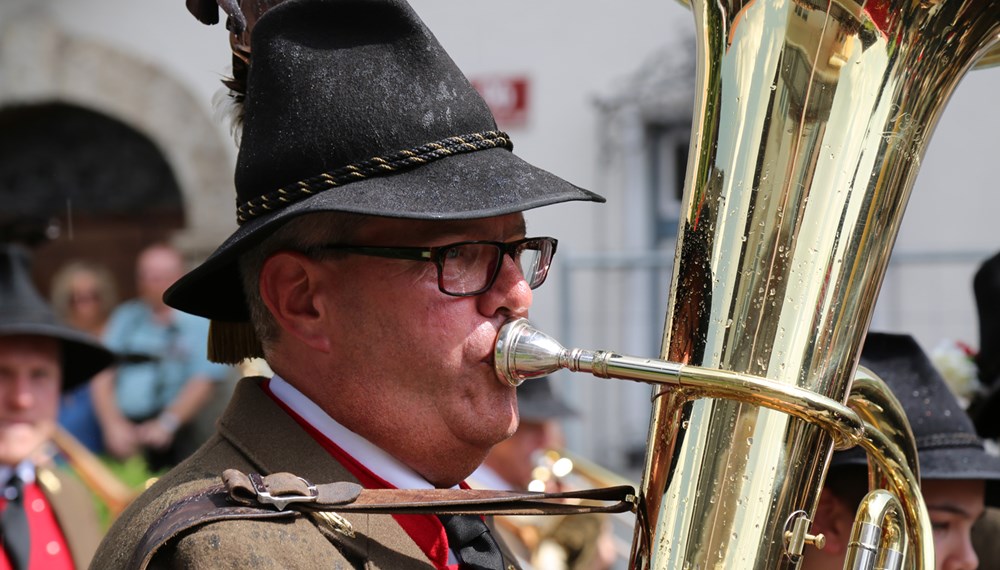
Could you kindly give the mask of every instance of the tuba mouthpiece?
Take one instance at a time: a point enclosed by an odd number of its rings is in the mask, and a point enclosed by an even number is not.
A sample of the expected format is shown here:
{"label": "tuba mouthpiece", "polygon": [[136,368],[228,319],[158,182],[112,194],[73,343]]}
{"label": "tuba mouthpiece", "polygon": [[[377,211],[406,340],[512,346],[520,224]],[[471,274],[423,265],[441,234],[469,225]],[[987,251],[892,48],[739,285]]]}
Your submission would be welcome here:
{"label": "tuba mouthpiece", "polygon": [[494,365],[498,378],[515,388],[528,379],[542,377],[563,367],[560,361],[566,350],[562,345],[550,336],[534,328],[527,319],[517,318],[506,322],[499,330],[495,346]]}

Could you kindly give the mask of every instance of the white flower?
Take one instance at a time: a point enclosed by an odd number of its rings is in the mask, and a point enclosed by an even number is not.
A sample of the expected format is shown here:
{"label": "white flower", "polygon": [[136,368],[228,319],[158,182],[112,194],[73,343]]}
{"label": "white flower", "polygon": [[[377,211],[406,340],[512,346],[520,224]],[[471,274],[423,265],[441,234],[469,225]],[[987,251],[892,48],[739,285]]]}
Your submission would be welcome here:
{"label": "white flower", "polygon": [[975,351],[960,341],[945,339],[940,342],[931,353],[931,361],[945,380],[962,405],[966,407],[971,399],[980,391],[981,387],[978,377],[978,370],[974,359]]}

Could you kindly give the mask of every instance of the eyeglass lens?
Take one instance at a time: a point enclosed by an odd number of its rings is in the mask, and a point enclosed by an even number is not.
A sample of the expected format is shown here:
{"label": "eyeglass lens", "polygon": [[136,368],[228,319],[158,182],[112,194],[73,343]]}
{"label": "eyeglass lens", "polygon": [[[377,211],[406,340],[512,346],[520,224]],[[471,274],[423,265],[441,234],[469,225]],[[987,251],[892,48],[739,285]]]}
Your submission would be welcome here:
{"label": "eyeglass lens", "polygon": [[[503,250],[499,245],[487,243],[467,243],[453,246],[441,252],[441,287],[448,292],[455,294],[468,294],[488,288],[502,264]],[[544,282],[548,267],[548,260],[551,256],[551,246],[546,242],[539,239],[519,244],[514,256],[525,279],[532,289]]]}

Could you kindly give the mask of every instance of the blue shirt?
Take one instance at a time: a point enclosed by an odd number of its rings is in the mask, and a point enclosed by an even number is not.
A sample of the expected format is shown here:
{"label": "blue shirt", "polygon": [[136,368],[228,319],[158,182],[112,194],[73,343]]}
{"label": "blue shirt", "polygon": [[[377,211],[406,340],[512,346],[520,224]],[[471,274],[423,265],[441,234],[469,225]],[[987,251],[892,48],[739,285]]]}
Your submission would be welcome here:
{"label": "blue shirt", "polygon": [[104,341],[107,347],[119,354],[135,357],[150,357],[151,361],[131,364],[125,363],[118,366],[115,390],[118,406],[124,415],[133,420],[142,420],[158,414],[174,400],[191,377],[201,376],[213,381],[225,380],[229,367],[209,362],[206,356],[207,339],[209,322],[205,319],[177,311],[172,312],[172,323],[164,324],[157,321],[148,305],[138,299],[121,304],[112,314],[107,325]]}

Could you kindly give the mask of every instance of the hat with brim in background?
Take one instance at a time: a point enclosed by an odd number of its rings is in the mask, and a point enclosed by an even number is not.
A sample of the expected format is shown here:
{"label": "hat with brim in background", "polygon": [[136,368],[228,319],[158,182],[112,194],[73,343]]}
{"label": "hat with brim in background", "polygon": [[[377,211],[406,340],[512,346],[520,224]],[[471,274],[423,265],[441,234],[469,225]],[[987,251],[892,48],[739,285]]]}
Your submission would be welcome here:
{"label": "hat with brim in background", "polygon": [[5,336],[35,336],[55,339],[60,343],[62,363],[62,390],[66,391],[86,381],[111,364],[113,355],[91,336],[61,323],[48,304],[34,287],[30,275],[30,252],[20,244],[4,243],[0,245],[0,343]]}
{"label": "hat with brim in background", "polygon": [[526,381],[518,386],[517,393],[519,416],[521,421],[545,422],[550,420],[570,418],[578,415],[576,411],[556,395],[551,384],[549,377],[545,376]]}
{"label": "hat with brim in background", "polygon": [[[986,484],[986,505],[1000,507],[1000,458],[987,452],[982,441],[977,435],[971,419],[963,409],[943,378],[911,335],[869,332],[862,350],[860,365],[866,367],[883,380],[902,405],[915,438],[921,478],[931,480],[984,480]],[[833,453],[831,468],[848,465],[862,465],[867,463],[866,454],[856,446],[849,450]]]}
{"label": "hat with brim in background", "polygon": [[249,318],[238,269],[238,257],[287,222],[304,214],[333,211],[422,220],[454,220],[492,217],[571,200],[604,202],[602,197],[565,181],[514,156],[509,136],[499,130],[487,105],[408,4],[401,0],[288,0],[264,12],[252,30],[250,63],[246,83],[243,126],[235,177],[239,228],[211,256],[172,286],[164,296],[169,306],[223,323],[246,323]]}

